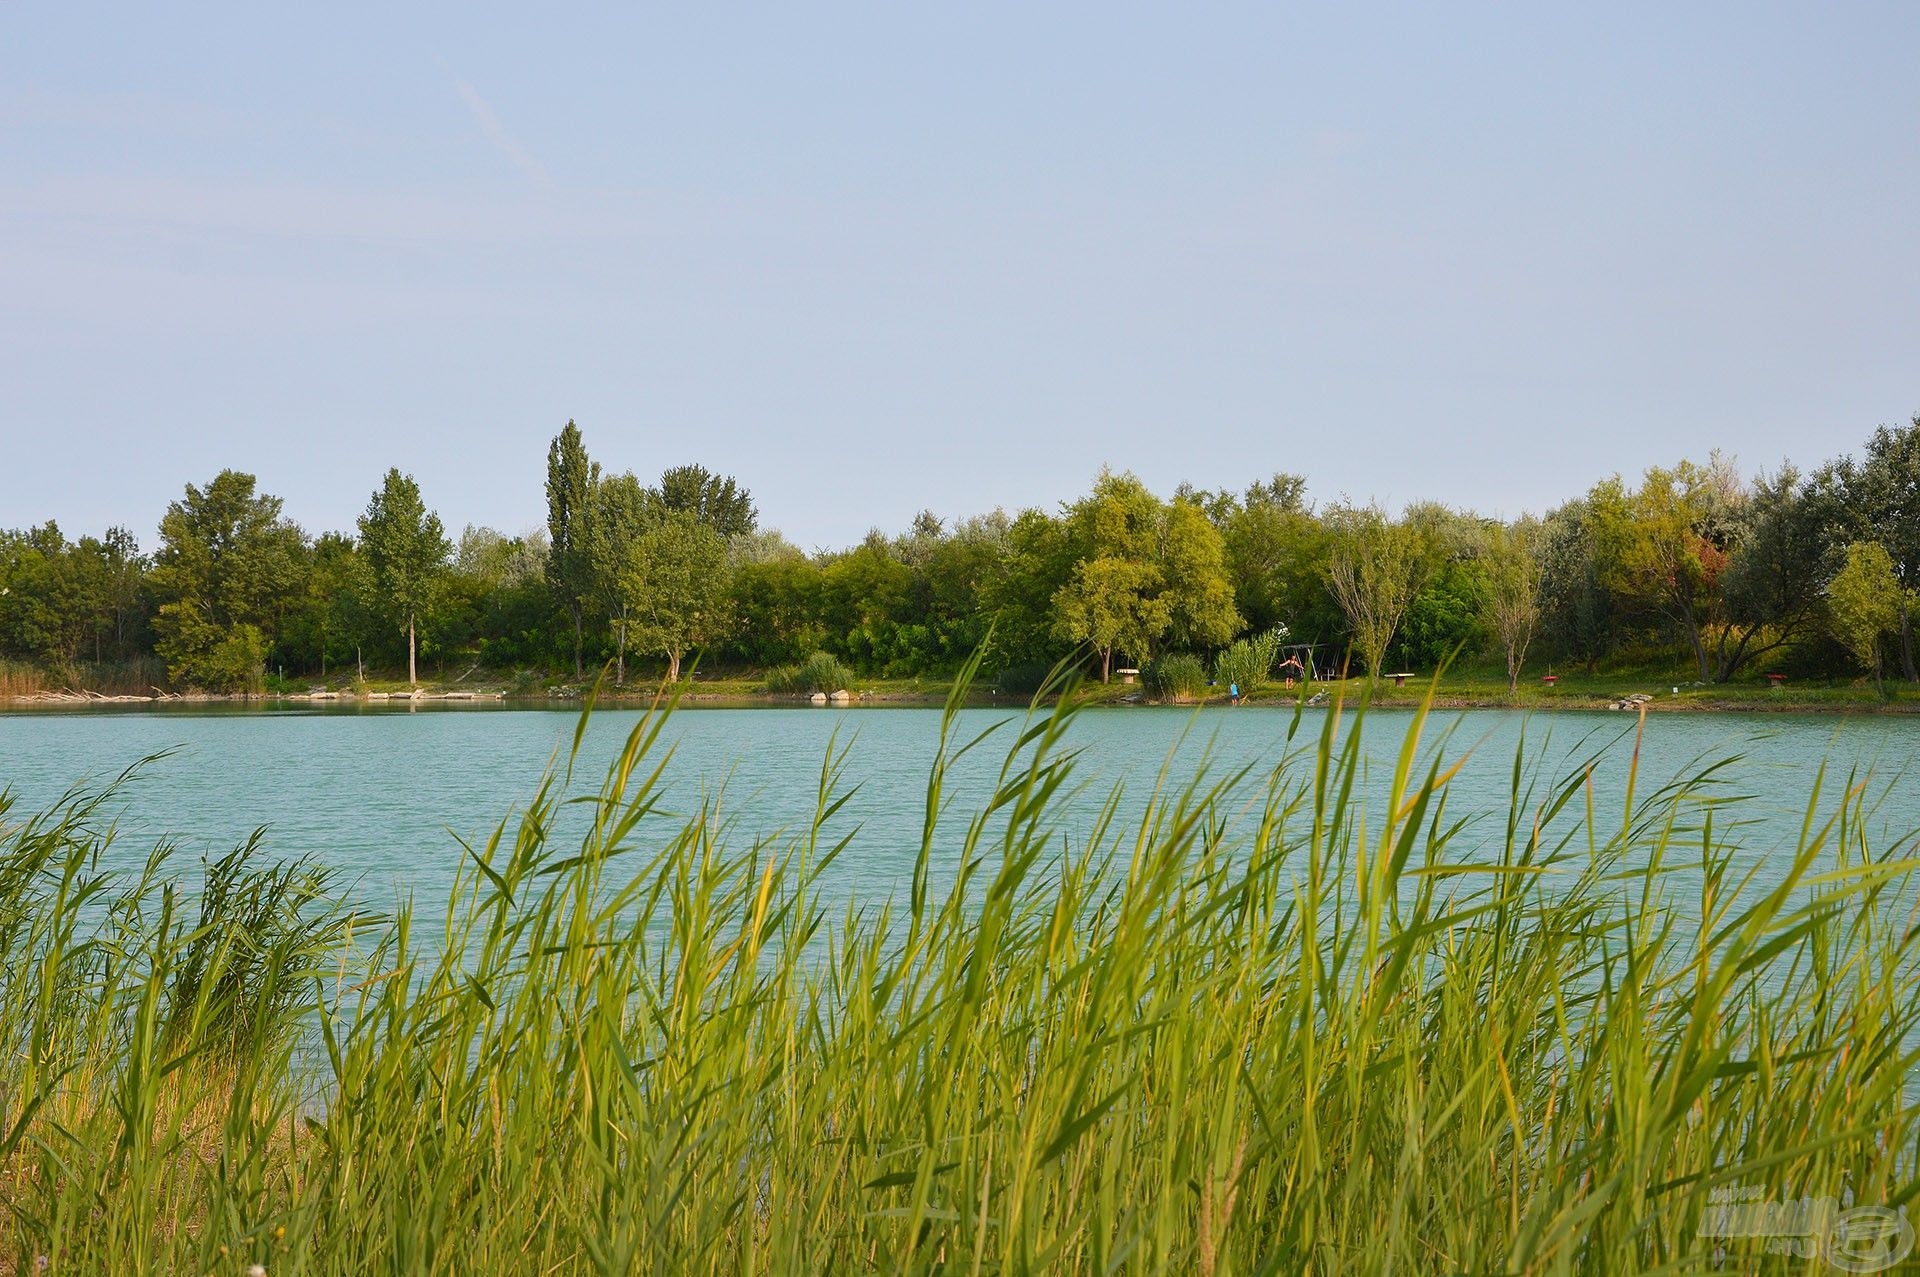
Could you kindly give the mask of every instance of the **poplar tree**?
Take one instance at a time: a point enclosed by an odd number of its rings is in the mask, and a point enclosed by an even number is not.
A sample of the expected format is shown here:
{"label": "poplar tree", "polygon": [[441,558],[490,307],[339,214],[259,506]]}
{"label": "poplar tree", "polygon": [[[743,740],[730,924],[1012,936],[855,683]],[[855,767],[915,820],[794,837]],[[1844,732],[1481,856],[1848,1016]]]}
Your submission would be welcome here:
{"label": "poplar tree", "polygon": [[419,619],[427,611],[452,549],[438,515],[426,509],[416,481],[395,468],[388,471],[381,489],[375,492],[359,524],[362,549],[385,611],[393,621],[403,624],[407,639],[409,685],[417,684],[417,631]]}
{"label": "poplar tree", "polygon": [[549,447],[547,485],[549,548],[546,567],[547,579],[557,601],[572,619],[575,678],[584,678],[582,650],[585,615],[596,589],[591,528],[600,468],[588,458],[577,424],[570,420]]}

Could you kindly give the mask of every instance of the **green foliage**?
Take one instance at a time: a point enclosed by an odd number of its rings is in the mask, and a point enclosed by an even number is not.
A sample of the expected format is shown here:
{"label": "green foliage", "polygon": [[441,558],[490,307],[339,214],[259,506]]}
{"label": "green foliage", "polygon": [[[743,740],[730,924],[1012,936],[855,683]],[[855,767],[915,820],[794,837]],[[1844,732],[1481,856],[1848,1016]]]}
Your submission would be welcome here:
{"label": "green foliage", "polygon": [[1524,660],[1541,623],[1546,565],[1546,532],[1540,521],[1525,516],[1510,526],[1495,524],[1486,530],[1480,597],[1484,625],[1504,656],[1510,694],[1516,691]]}
{"label": "green foliage", "polygon": [[257,493],[254,476],[224,470],[204,490],[188,485],[184,499],[171,504],[160,526],[161,541],[151,578],[160,606],[154,622],[157,654],[167,662],[170,676],[178,684],[222,691],[256,690],[264,674],[266,635],[280,616],[296,607],[306,572],[306,540],[298,527],[281,517],[281,499]]}
{"label": "green foliage", "polygon": [[437,515],[426,509],[417,483],[397,469],[390,469],[359,522],[360,546],[377,599],[376,611],[385,616],[390,626],[407,635],[408,682],[417,682],[416,643],[418,625],[433,606],[452,549]]}
{"label": "green foliage", "polygon": [[1597,527],[1590,507],[1584,499],[1566,503],[1549,514],[1543,523],[1542,570],[1542,628],[1545,636],[1563,658],[1584,665],[1589,675],[1622,638],[1617,601],[1601,580]]}
{"label": "green foliage", "polygon": [[1875,542],[1857,542],[1847,547],[1844,565],[1827,587],[1832,633],[1874,677],[1877,685],[1882,681],[1884,637],[1897,630],[1904,610],[1903,591],[1886,548]]}
{"label": "green foliage", "polygon": [[1111,555],[1105,555],[1076,563],[1071,580],[1054,595],[1058,636],[1090,644],[1100,657],[1102,682],[1110,680],[1114,652],[1149,654],[1155,638],[1166,630],[1171,610],[1160,590],[1162,576],[1153,563]]}
{"label": "green foliage", "polygon": [[617,586],[633,629],[634,643],[638,649],[667,656],[669,681],[679,680],[682,657],[690,649],[719,637],[727,629],[729,590],[726,544],[717,531],[684,512],[670,510],[633,541],[618,575]]}
{"label": "green foliage", "polygon": [[685,513],[727,539],[753,533],[757,526],[757,512],[749,492],[736,484],[732,477],[715,474],[698,465],[683,465],[664,471],[657,492],[658,500],[666,510]]}
{"label": "green foliage", "polygon": [[1243,697],[1257,695],[1270,676],[1278,659],[1282,635],[1273,631],[1266,631],[1237,641],[1216,656],[1214,677],[1217,687],[1230,689],[1236,685]]}
{"label": "green foliage", "polygon": [[1056,637],[1090,645],[1100,658],[1102,681],[1109,680],[1115,652],[1147,662],[1164,635],[1186,643],[1217,643],[1231,637],[1243,624],[1233,604],[1222,538],[1197,504],[1182,498],[1163,504],[1133,476],[1105,471],[1096,482],[1094,492],[1068,510],[1066,538],[1074,563],[1069,577],[1053,595]]}
{"label": "green foliage", "polygon": [[587,456],[579,429],[571,419],[550,445],[546,482],[548,546],[546,576],[558,606],[569,615],[573,623],[573,650],[576,679],[584,676],[583,653],[584,621],[596,584],[592,558],[592,521],[601,468]]}
{"label": "green foliage", "polygon": [[1485,637],[1484,619],[1489,591],[1484,563],[1474,558],[1444,562],[1427,580],[1408,606],[1395,643],[1396,663],[1403,669],[1432,670],[1461,651],[1472,653],[1478,649]]}
{"label": "green foliage", "polygon": [[[588,656],[612,658],[623,680],[641,603],[651,609],[644,646],[668,658],[700,646],[719,667],[790,665],[819,650],[881,677],[922,677],[955,671],[986,643],[988,668],[1047,667],[1078,652],[1108,676],[1116,663],[1152,666],[1159,652],[1216,650],[1240,635],[1284,625],[1338,666],[1345,645],[1356,671],[1431,667],[1456,649],[1502,653],[1513,688],[1530,656],[1665,681],[1683,658],[1689,682],[1751,676],[1760,663],[1810,678],[1849,672],[1853,664],[1832,635],[1826,590],[1852,542],[1882,544],[1901,588],[1882,662],[1915,680],[1915,588],[1920,585],[1920,424],[1877,430],[1861,456],[1744,479],[1722,458],[1649,470],[1633,483],[1613,477],[1539,521],[1506,524],[1419,502],[1401,512],[1308,505],[1304,478],[1281,474],[1236,493],[1181,487],[1164,500],[1129,474],[1102,473],[1089,493],[1059,508],[950,520],[922,510],[903,533],[872,532],[854,547],[804,552],[759,523],[750,495],[733,479],[698,466],[674,467],[648,488],[629,472],[605,477],[571,422],[548,448],[548,529],[519,537],[468,527],[449,568],[444,535],[405,475],[389,474],[364,532],[307,538],[247,476],[229,472],[170,508],[151,560],[124,528],[70,541],[55,524],[0,531],[0,658],[36,667],[35,686],[61,686],[160,656],[172,681],[217,690],[260,686],[259,674],[236,666],[256,650],[294,686],[348,664],[388,670],[408,647],[464,670],[553,666],[571,649],[578,680]],[[725,562],[698,583],[724,582],[724,597],[657,593],[633,567],[648,556],[656,579],[692,583],[658,539],[644,552],[640,541],[673,513],[719,538]],[[413,568],[407,541],[428,548]]]}
{"label": "green foliage", "polygon": [[997,673],[994,679],[993,690],[997,695],[1029,697],[1039,692],[1048,683],[1056,666],[1040,662],[1024,662],[1008,666]]}
{"label": "green foliage", "polygon": [[1328,565],[1329,589],[1348,621],[1352,641],[1369,675],[1377,680],[1384,672],[1383,661],[1405,614],[1424,585],[1430,568],[1431,548],[1413,521],[1392,522],[1377,507],[1339,509],[1329,517],[1335,532]]}
{"label": "green foliage", "polygon": [[[1766,1238],[1713,1236],[1724,1184],[1764,1202],[1903,1203],[1920,1169],[1910,1044],[1920,1037],[1914,862],[1869,844],[1848,789],[1808,778],[1809,832],[1762,883],[1747,881],[1739,805],[1713,767],[1654,787],[1621,819],[1579,801],[1593,758],[1517,756],[1509,801],[1466,812],[1412,728],[1391,775],[1368,777],[1351,717],[1259,778],[1195,777],[1152,820],[1108,819],[1065,846],[1060,796],[1078,791],[1070,706],[1006,725],[999,783],[960,789],[947,774],[974,734],[949,714],[930,775],[910,886],[861,881],[849,901],[825,874],[862,809],[829,763],[816,817],[791,833],[741,846],[724,810],[662,816],[659,715],[640,720],[604,777],[576,793],[555,778],[469,850],[440,917],[358,918],[350,936],[302,871],[217,866],[196,907],[161,857],[142,870],[106,870],[112,795],[79,796],[42,815],[0,821],[0,1149],[9,1267],[90,1273],[234,1272],[395,1273],[1255,1272],[1280,1255],[1309,1273],[1771,1271]],[[1718,838],[1689,835],[1710,803]],[[1354,806],[1377,778],[1385,802]]]}
{"label": "green foliage", "polygon": [[1902,675],[1909,681],[1920,680],[1920,666],[1914,635],[1915,599],[1920,599],[1920,415],[1907,426],[1879,426],[1869,439],[1860,458],[1845,457],[1827,466],[1816,479],[1815,486],[1831,494],[1823,512],[1829,527],[1829,541],[1836,546],[1855,541],[1874,541],[1884,547],[1902,589],[1899,646]]}
{"label": "green foliage", "polygon": [[765,684],[768,692],[792,694],[829,693],[840,690],[851,690],[855,685],[857,676],[854,671],[827,652],[814,652],[797,666],[777,667],[766,672]]}
{"label": "green foliage", "polygon": [[1205,695],[1207,688],[1206,667],[1200,658],[1190,653],[1177,652],[1164,654],[1154,661],[1148,675],[1150,685],[1161,698],[1178,702],[1196,699]]}

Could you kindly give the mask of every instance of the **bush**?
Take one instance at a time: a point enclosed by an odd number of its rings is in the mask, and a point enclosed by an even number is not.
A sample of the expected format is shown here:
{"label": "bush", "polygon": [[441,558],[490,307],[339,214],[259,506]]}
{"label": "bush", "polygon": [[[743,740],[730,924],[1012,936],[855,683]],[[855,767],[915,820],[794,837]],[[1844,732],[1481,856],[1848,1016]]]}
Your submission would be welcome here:
{"label": "bush", "polygon": [[1205,694],[1207,679],[1205,665],[1197,656],[1185,652],[1167,654],[1154,662],[1149,673],[1149,683],[1156,692],[1165,699],[1176,701],[1192,700]]}
{"label": "bush", "polygon": [[766,674],[766,689],[774,693],[811,693],[850,689],[856,678],[855,672],[829,653],[816,651],[798,666],[777,667]]}
{"label": "bush", "polygon": [[1046,662],[1022,662],[1010,666],[996,674],[993,690],[998,694],[1012,696],[1033,696],[1045,683],[1054,667]]}
{"label": "bush", "polygon": [[1249,696],[1256,694],[1271,672],[1278,656],[1280,639],[1276,633],[1266,632],[1239,640],[1218,655],[1215,665],[1215,680],[1222,685],[1237,685],[1242,696]]}

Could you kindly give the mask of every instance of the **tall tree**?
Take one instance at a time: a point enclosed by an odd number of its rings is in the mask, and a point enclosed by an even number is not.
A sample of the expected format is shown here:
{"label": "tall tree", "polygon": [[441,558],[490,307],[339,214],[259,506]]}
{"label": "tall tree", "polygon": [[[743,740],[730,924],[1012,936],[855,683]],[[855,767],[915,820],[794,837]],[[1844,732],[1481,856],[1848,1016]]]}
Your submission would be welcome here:
{"label": "tall tree", "polygon": [[1214,646],[1231,638],[1242,626],[1226,571],[1224,540],[1198,504],[1185,496],[1164,504],[1133,475],[1103,471],[1090,494],[1066,509],[1066,537],[1073,559],[1069,579],[1054,593],[1055,631],[1060,637],[1089,644],[1100,654],[1103,682],[1109,679],[1116,650],[1144,663],[1170,630],[1180,641]]}
{"label": "tall tree", "polygon": [[1348,508],[1331,511],[1330,521],[1336,529],[1335,544],[1327,565],[1330,592],[1348,621],[1350,633],[1371,678],[1377,680],[1383,672],[1383,660],[1404,615],[1423,585],[1430,553],[1418,530],[1406,521],[1390,521],[1378,507]]}
{"label": "tall tree", "polygon": [[1871,436],[1860,459],[1846,458],[1830,467],[1831,477],[1840,491],[1841,541],[1876,541],[1887,551],[1895,576],[1901,586],[1898,653],[1903,675],[1908,681],[1920,681],[1920,660],[1916,654],[1915,598],[1920,598],[1920,415],[1907,426],[1881,426]]}
{"label": "tall tree", "polygon": [[1709,638],[1726,620],[1722,583],[1744,523],[1746,496],[1729,462],[1717,454],[1704,467],[1686,460],[1671,469],[1649,468],[1639,488],[1631,491],[1615,477],[1595,487],[1587,499],[1595,524],[1603,581],[1613,593],[1666,620],[1691,647],[1699,680],[1706,682],[1713,674]]}
{"label": "tall tree", "polygon": [[1100,657],[1102,683],[1110,681],[1114,651],[1133,653],[1141,661],[1169,622],[1171,607],[1159,588],[1162,582],[1160,570],[1152,563],[1114,555],[1103,555],[1076,563],[1071,580],[1054,596],[1059,630],[1062,636],[1090,644]]}
{"label": "tall tree", "polygon": [[589,549],[597,597],[608,614],[616,634],[616,685],[625,683],[625,660],[634,595],[629,585],[638,540],[660,520],[659,500],[630,473],[605,477],[598,485]]}
{"label": "tall tree", "polygon": [[1168,504],[1162,516],[1156,548],[1168,605],[1167,641],[1182,647],[1214,647],[1227,643],[1244,627],[1244,620],[1236,607],[1233,586],[1227,572],[1224,537],[1196,503],[1178,497]]}
{"label": "tall tree", "polygon": [[438,515],[426,509],[418,484],[395,467],[387,472],[381,489],[375,492],[359,523],[361,545],[370,573],[391,619],[403,628],[407,638],[408,683],[417,684],[417,630],[420,619],[429,609],[452,549]]}
{"label": "tall tree", "polygon": [[635,647],[667,656],[669,680],[678,682],[684,653],[724,633],[728,619],[729,578],[725,539],[713,528],[685,511],[666,511],[633,542],[620,580],[627,601],[622,613],[631,618]]}
{"label": "tall tree", "polygon": [[1757,476],[1720,585],[1720,606],[1714,618],[1713,656],[1715,681],[1726,682],[1749,662],[1790,645],[1815,625],[1824,602],[1819,583],[1831,575],[1833,553],[1827,538],[1829,496],[1788,465],[1774,475]]}
{"label": "tall tree", "polygon": [[155,618],[156,648],[175,682],[217,689],[249,689],[261,684],[267,647],[283,615],[297,605],[304,571],[305,538],[298,526],[283,518],[281,499],[257,492],[255,476],[227,469],[203,489],[188,485],[184,498],[171,504],[162,520],[152,579],[161,605]]}
{"label": "tall tree", "polygon": [[1544,579],[1542,633],[1563,655],[1578,662],[1592,675],[1616,638],[1616,608],[1613,596],[1603,583],[1597,553],[1595,526],[1589,505],[1584,499],[1573,500],[1551,511],[1544,521],[1542,550]]}
{"label": "tall tree", "polygon": [[1518,677],[1540,622],[1544,575],[1542,526],[1536,519],[1524,518],[1509,526],[1494,525],[1487,534],[1485,606],[1488,624],[1504,653],[1510,693],[1517,691]]}
{"label": "tall tree", "polygon": [[573,621],[573,647],[576,680],[584,677],[583,651],[585,614],[594,593],[591,523],[600,476],[599,466],[588,458],[578,427],[571,420],[550,444],[546,485],[549,543],[546,564],[547,578],[557,601]]}
{"label": "tall tree", "polygon": [[671,468],[663,473],[657,490],[662,504],[668,510],[687,513],[728,539],[753,532],[757,525],[757,512],[749,491],[739,486],[731,476],[718,476],[695,463]]}
{"label": "tall tree", "polygon": [[1860,542],[1847,547],[1844,565],[1828,586],[1832,634],[1871,672],[1877,689],[1884,695],[1883,637],[1896,632],[1904,612],[1910,610],[1911,600],[1905,599],[1890,554],[1877,542]]}
{"label": "tall tree", "polygon": [[1323,566],[1328,556],[1327,532],[1306,502],[1304,479],[1283,472],[1269,481],[1253,483],[1240,499],[1221,497],[1210,503],[1225,540],[1228,573],[1233,584],[1236,606],[1254,630],[1266,631],[1278,624],[1307,639],[1317,639],[1337,631],[1339,620],[1326,594]]}

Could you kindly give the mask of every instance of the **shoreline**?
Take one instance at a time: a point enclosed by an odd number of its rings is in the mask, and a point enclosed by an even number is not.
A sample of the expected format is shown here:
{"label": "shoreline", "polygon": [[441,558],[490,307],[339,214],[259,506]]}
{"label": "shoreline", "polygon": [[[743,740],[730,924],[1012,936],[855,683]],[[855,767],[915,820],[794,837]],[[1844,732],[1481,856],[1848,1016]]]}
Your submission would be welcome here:
{"label": "shoreline", "polygon": [[[0,697],[0,712],[18,712],[211,706],[372,708],[480,706],[556,710],[581,706],[587,694],[574,690],[528,693],[497,689],[438,689],[423,687],[411,692],[204,693],[190,692],[140,696],[66,690]],[[1678,694],[1630,692],[1604,694],[1572,691],[1515,696],[1482,694],[1443,687],[1430,699],[1433,710],[1551,711],[1555,710],[1675,713],[1818,714],[1849,716],[1896,716],[1920,713],[1920,698],[1873,701],[1849,695],[1808,696],[1784,690],[1758,690],[1744,697],[1688,687]],[[677,704],[690,709],[821,708],[939,708],[946,703],[945,691],[896,689],[862,690],[819,704],[804,693],[772,693],[746,689],[682,690]],[[1083,691],[1089,708],[1179,709],[1235,708],[1226,697],[1162,699],[1130,685],[1091,685]],[[655,691],[600,692],[595,706],[624,709],[645,708],[660,699]],[[1370,705],[1387,709],[1418,709],[1426,693],[1405,695],[1406,688],[1376,689]],[[982,690],[967,696],[969,707],[1004,708],[1026,705],[1029,696]],[[1297,694],[1244,697],[1240,705],[1264,709],[1291,709],[1299,700]],[[1364,697],[1365,687],[1357,681],[1347,684],[1342,702],[1353,707]],[[1309,709],[1330,703],[1327,691],[1308,698]]]}

